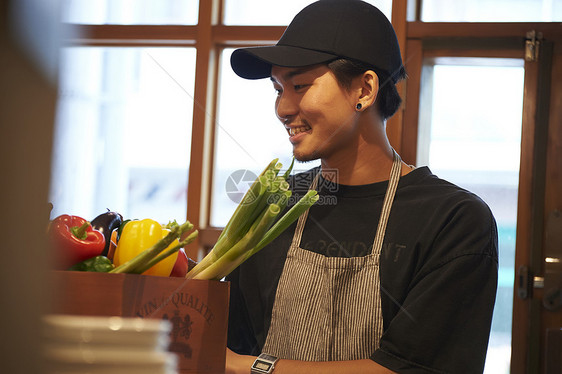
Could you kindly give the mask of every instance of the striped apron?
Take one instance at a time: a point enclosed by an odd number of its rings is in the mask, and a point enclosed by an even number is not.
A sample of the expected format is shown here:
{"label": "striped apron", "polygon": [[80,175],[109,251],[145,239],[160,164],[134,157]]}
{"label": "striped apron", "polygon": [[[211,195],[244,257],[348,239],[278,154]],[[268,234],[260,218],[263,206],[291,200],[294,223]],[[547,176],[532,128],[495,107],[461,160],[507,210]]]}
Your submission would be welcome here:
{"label": "striped apron", "polygon": [[[297,223],[294,236],[279,282],[274,303],[269,331],[262,351],[280,358],[309,361],[331,361],[364,359],[370,357],[378,347],[383,328],[380,291],[379,260],[387,223],[401,171],[401,158],[394,152],[394,160],[379,222],[371,253],[363,257],[329,257],[300,248],[300,243],[308,211],[302,214]],[[310,188],[316,188],[319,173]]]}

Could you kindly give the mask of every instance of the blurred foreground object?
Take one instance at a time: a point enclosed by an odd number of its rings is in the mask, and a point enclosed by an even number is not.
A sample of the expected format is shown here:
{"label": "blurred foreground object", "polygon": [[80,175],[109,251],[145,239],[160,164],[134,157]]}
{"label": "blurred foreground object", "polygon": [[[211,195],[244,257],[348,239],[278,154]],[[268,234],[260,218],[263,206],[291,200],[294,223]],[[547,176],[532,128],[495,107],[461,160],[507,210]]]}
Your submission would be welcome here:
{"label": "blurred foreground object", "polygon": [[40,357],[40,318],[46,306],[45,300],[48,293],[44,286],[46,254],[45,240],[34,240],[34,245],[21,245],[34,233],[43,233],[50,215],[47,202],[53,129],[56,103],[56,88],[54,83],[56,75],[56,57],[58,53],[58,20],[50,16],[57,12],[56,0],[0,1],[0,120],[2,135],[0,154],[2,161],[2,206],[4,210],[1,223],[4,235],[1,250],[4,256],[0,273],[0,296],[3,305],[0,326],[3,340],[0,355],[3,373],[43,373],[43,366]]}

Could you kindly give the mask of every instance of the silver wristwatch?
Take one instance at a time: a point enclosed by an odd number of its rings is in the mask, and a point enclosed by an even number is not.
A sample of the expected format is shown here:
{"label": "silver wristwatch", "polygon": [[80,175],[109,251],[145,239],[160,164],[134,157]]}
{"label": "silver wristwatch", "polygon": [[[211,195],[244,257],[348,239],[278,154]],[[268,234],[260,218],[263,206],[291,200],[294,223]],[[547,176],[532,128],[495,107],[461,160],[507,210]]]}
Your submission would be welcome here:
{"label": "silver wristwatch", "polygon": [[263,353],[256,358],[251,368],[251,374],[270,374],[273,372],[275,364],[278,360],[278,358],[274,356]]}

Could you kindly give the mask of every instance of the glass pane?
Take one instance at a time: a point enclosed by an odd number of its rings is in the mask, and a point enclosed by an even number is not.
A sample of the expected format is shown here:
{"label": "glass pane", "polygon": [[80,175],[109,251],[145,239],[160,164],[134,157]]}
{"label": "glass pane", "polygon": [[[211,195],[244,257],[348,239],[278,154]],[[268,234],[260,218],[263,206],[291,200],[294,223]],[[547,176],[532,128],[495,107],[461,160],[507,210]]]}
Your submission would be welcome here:
{"label": "glass pane", "polygon": [[[522,60],[492,60],[478,59],[479,66],[462,65],[463,60],[456,60],[460,65],[429,65],[424,77],[426,84],[433,85],[432,97],[424,98],[420,106],[429,105],[430,113],[420,113],[420,118],[430,118],[430,121],[420,121],[418,165],[427,164],[435,174],[477,194],[489,205],[497,221],[499,240],[499,281],[485,372],[497,374],[509,372],[511,345],[511,327],[514,275],[515,243],[522,112],[524,70]],[[448,61],[454,63],[455,58]]]}
{"label": "glass pane", "polygon": [[118,24],[122,25],[137,24],[164,24],[193,25],[197,24],[198,18],[198,0],[82,0],[63,0],[62,13],[62,18],[63,22],[86,24]]}
{"label": "glass pane", "polygon": [[[288,25],[296,14],[306,6],[314,2],[316,0],[285,0],[281,1],[275,0],[225,0],[224,24],[229,25],[262,25],[266,26],[273,25]],[[390,20],[392,7],[392,0],[368,0],[366,1],[378,7]]]}
{"label": "glass pane", "polygon": [[[230,55],[233,49],[227,49],[222,53],[220,77],[219,106],[216,127],[215,153],[210,222],[211,226],[220,227],[224,226],[236,208],[240,194],[246,191],[249,186],[247,182],[254,179],[272,159],[279,158],[285,167],[289,167],[292,157],[292,146],[289,142],[287,132],[277,118],[274,111],[275,93],[270,79],[246,80],[235,75],[230,66]],[[295,162],[294,172],[306,170],[320,164],[319,162],[303,163]],[[249,174],[244,174],[243,170],[248,170]]]}
{"label": "glass pane", "polygon": [[449,0],[423,0],[421,17],[422,21],[429,22],[547,22],[562,21],[562,0],[457,0],[453,1]]}
{"label": "glass pane", "polygon": [[188,48],[125,48],[103,47],[70,47],[64,49],[61,57],[60,92],[53,155],[50,200],[54,206],[52,217],[65,213],[80,215],[89,220],[107,209],[118,211],[126,218],[152,218],[164,223],[174,219],[185,221],[187,203],[186,194],[190,150],[195,58],[195,50]]}

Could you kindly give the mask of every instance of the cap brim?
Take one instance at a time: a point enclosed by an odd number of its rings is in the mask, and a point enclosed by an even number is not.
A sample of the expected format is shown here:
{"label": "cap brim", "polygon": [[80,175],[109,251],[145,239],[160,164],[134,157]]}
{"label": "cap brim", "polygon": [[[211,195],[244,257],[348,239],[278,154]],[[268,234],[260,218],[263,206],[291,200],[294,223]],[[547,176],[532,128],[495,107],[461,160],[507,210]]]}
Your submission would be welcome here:
{"label": "cap brim", "polygon": [[290,46],[276,45],[274,46],[243,48],[235,50],[231,56],[231,65],[235,73],[241,77],[247,79],[260,79],[270,77],[272,65],[284,67],[297,67],[306,66],[328,62],[339,57],[329,53]]}

